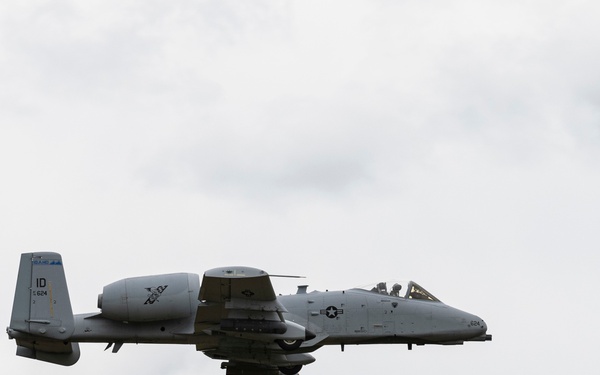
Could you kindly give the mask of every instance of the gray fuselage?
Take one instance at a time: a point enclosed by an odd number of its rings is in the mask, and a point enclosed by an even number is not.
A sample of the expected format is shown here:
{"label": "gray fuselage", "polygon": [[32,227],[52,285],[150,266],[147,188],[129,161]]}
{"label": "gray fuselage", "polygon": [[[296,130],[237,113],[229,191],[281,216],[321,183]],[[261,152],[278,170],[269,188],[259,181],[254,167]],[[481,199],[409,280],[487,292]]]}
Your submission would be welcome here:
{"label": "gray fuselage", "polygon": [[[401,343],[428,344],[459,344],[485,335],[487,328],[485,322],[479,317],[449,306],[441,302],[413,299],[380,294],[360,289],[351,289],[343,291],[316,292],[283,296],[279,296],[278,300],[289,311],[283,314],[286,321],[291,321],[305,327],[316,334],[316,338],[303,344],[303,350],[334,344]],[[71,339],[80,342],[170,343],[177,344],[200,344],[210,339],[211,335],[194,331],[195,314],[187,318],[154,322],[136,323],[121,322],[105,318],[96,314],[75,314],[75,331]]]}

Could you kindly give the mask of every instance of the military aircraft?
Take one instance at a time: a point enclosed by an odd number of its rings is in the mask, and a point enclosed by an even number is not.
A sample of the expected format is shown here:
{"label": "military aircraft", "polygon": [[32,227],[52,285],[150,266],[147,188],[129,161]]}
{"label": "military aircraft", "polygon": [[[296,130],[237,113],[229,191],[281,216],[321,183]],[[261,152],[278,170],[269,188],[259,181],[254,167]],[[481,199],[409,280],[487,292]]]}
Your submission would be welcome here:
{"label": "military aircraft", "polygon": [[198,274],[180,273],[127,278],[105,286],[98,298],[99,312],[73,315],[61,255],[49,252],[22,253],[10,325],[7,329],[9,337],[16,340],[18,356],[69,366],[77,362],[80,355],[79,342],[106,343],[114,354],[126,343],[192,344],[210,358],[224,361],[221,366],[227,375],[270,374],[295,375],[306,365],[316,360],[310,353],[325,345],[340,345],[343,351],[346,344],[407,344],[409,350],[414,345],[460,345],[467,341],[491,341],[485,322],[477,316],[458,310],[443,303],[415,282],[389,284],[382,281],[371,288],[307,293],[307,286],[300,286],[296,294],[283,296],[274,293],[269,274],[259,269],[239,266],[212,269],[204,273],[201,284]]}

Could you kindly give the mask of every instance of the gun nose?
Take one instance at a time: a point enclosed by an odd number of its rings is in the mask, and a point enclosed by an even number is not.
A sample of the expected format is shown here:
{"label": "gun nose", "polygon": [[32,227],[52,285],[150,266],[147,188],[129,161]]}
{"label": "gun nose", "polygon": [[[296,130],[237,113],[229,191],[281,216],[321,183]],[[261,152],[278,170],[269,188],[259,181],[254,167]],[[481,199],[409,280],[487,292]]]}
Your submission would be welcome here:
{"label": "gun nose", "polygon": [[484,320],[477,316],[473,316],[473,318],[470,323],[470,326],[475,328],[478,329],[483,335],[487,330],[487,326]]}

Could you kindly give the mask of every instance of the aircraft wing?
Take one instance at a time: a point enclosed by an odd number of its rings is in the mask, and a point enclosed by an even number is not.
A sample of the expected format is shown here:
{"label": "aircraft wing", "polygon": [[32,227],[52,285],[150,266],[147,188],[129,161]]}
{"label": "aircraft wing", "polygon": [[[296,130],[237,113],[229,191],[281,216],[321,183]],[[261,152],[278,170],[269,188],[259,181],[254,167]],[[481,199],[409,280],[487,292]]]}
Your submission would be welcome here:
{"label": "aircraft wing", "polygon": [[275,301],[276,297],[268,274],[264,271],[258,269],[247,267],[225,267],[208,270],[204,275],[200,292],[200,301],[225,302],[235,299],[242,299],[248,301]]}
{"label": "aircraft wing", "polygon": [[264,320],[283,321],[281,313],[286,312],[285,307],[278,302],[269,277],[265,271],[248,267],[224,267],[210,270],[204,274],[199,295],[200,304],[196,318],[196,332],[200,331],[205,327],[225,323],[230,320]]}
{"label": "aircraft wing", "polygon": [[[283,313],[288,311],[278,300],[274,291],[268,274],[262,270],[246,267],[225,267],[209,270],[204,274],[199,294],[200,304],[197,311],[195,323],[195,331],[198,336],[196,348],[208,356],[215,359],[230,360],[227,374],[238,374],[234,369],[249,368],[259,368],[265,371],[275,367],[307,364],[313,362],[314,358],[307,354],[285,352],[298,348],[303,341],[316,337],[303,326],[283,319]],[[285,343],[297,343],[297,346],[287,347]]]}

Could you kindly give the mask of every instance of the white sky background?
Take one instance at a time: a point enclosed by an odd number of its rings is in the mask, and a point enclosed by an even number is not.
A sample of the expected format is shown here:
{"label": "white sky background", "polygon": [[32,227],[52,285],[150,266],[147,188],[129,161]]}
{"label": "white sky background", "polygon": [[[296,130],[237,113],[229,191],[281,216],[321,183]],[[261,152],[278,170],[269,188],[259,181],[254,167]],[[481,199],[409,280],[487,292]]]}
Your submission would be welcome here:
{"label": "white sky background", "polygon": [[[446,303],[484,317],[495,341],[452,347],[360,346],[324,348],[313,354],[318,360],[304,369],[302,374],[343,373],[474,374],[597,373],[600,304],[595,292],[600,283],[600,4],[590,1],[119,1],[2,1],[0,5],[0,246],[4,258],[0,320],[8,325],[20,252],[48,250],[62,252],[75,312],[96,311],[96,299],[105,284],[128,276],[183,271],[201,273],[210,268],[235,264],[256,266],[269,272],[306,275],[311,290],[347,288],[385,279],[414,279]],[[223,374],[218,363],[188,347],[125,345],[116,356],[99,344],[82,344],[82,357],[77,365],[67,368],[16,357],[14,341],[0,340],[2,366],[9,372],[59,374]],[[277,293],[294,293],[297,280],[274,280]]]}

